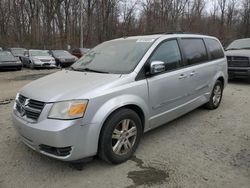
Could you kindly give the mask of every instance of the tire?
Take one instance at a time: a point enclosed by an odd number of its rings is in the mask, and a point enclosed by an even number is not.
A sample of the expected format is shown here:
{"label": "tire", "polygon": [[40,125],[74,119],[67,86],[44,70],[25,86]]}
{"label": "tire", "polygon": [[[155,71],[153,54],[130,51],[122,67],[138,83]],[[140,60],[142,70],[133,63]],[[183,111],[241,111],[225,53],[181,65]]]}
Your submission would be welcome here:
{"label": "tire", "polygon": [[29,66],[30,69],[34,69],[34,63],[30,61]]}
{"label": "tire", "polygon": [[99,144],[99,149],[98,154],[100,158],[110,163],[114,164],[118,164],[124,162],[130,158],[134,153],[138,146],[143,132],[142,123],[140,118],[137,113],[130,109],[123,108],[123,109],[118,110],[111,115],[105,122],[100,135]]}
{"label": "tire", "polygon": [[221,102],[223,94],[223,85],[221,81],[219,80],[217,80],[215,84],[211,95],[210,98],[209,102],[205,104],[205,107],[208,109],[213,110],[218,108]]}
{"label": "tire", "polygon": [[57,67],[58,69],[62,69],[63,67],[61,63],[58,63]]}
{"label": "tire", "polygon": [[249,76],[247,82],[248,80],[249,85],[250,83],[250,76]]}

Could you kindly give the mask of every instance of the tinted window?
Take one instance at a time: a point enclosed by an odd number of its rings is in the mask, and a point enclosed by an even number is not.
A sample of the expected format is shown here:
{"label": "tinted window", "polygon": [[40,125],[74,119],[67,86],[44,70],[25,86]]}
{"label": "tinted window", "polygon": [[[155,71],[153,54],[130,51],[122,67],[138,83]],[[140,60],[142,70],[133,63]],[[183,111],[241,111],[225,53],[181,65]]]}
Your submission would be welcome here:
{"label": "tinted window", "polygon": [[205,39],[205,42],[209,52],[210,52],[211,58],[212,60],[222,58],[224,57],[224,53],[221,46],[219,42],[213,39]]}
{"label": "tinted window", "polygon": [[204,43],[202,39],[182,39],[182,42],[184,51],[187,61],[188,65],[190,65],[204,62],[208,60],[208,57],[206,49]]}
{"label": "tinted window", "polygon": [[150,62],[155,61],[161,61],[165,63],[166,71],[175,69],[178,67],[181,60],[181,55],[180,53],[178,44],[176,40],[170,40],[172,41],[167,41],[161,44],[160,45],[156,50],[152,56],[151,55]]}

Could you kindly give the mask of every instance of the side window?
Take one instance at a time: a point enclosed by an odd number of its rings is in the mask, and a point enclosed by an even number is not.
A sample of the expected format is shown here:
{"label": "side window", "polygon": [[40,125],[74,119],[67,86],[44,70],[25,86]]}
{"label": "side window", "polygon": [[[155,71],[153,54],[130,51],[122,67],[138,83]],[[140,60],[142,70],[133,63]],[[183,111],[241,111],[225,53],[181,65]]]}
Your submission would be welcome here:
{"label": "side window", "polygon": [[150,59],[150,62],[155,61],[161,61],[165,63],[165,67],[166,71],[173,70],[179,67],[179,63],[181,62],[181,56],[178,44],[176,40],[170,40],[172,41],[167,41],[161,44],[160,45],[153,54]]}
{"label": "side window", "polygon": [[182,39],[183,48],[187,62],[188,65],[198,64],[204,62],[208,60],[208,57],[205,45],[203,41],[203,39],[195,39],[191,38],[189,39]]}
{"label": "side window", "polygon": [[28,56],[28,51],[25,51],[24,54],[24,56]]}
{"label": "side window", "polygon": [[209,52],[211,56],[211,58],[212,60],[219,59],[224,57],[224,53],[222,48],[219,42],[214,39],[205,39],[205,42]]}

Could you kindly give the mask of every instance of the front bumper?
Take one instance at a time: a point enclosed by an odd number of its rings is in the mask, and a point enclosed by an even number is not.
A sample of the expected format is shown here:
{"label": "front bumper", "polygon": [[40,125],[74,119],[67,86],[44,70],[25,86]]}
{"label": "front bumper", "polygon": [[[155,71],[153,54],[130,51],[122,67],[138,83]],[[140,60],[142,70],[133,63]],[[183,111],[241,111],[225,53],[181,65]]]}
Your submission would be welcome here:
{"label": "front bumper", "polygon": [[[17,131],[20,136],[22,141],[28,146],[34,150],[40,153],[60,160],[67,161],[73,161],[89,157],[96,155],[97,151],[98,143],[98,138],[99,134],[94,127],[98,126],[94,124],[86,125],[82,125],[80,120],[73,120],[67,121],[47,119],[36,123],[30,123],[21,118],[17,114],[14,109],[12,115],[13,123]],[[44,149],[44,146],[48,146],[52,148],[70,148],[69,154],[65,156],[61,156],[56,153],[49,150]]]}
{"label": "front bumper", "polygon": [[230,79],[235,78],[250,78],[250,67],[228,67],[228,71],[229,77]]}
{"label": "front bumper", "polygon": [[34,67],[38,67],[36,68],[40,67],[53,68],[57,67],[56,66],[56,64],[54,63],[34,63]]}

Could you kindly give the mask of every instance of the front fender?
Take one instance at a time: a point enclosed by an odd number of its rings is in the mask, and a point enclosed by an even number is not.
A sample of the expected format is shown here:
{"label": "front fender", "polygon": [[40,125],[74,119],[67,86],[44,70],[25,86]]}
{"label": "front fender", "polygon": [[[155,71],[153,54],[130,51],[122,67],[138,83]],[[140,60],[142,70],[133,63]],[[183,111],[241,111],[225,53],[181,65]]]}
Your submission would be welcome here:
{"label": "front fender", "polygon": [[143,111],[145,119],[144,130],[145,132],[149,127],[148,119],[149,117],[149,110],[146,104],[146,101],[139,97],[134,95],[121,95],[107,101],[100,106],[96,112],[88,112],[94,114],[93,117],[88,124],[92,124],[89,127],[88,133],[89,137],[87,139],[88,144],[87,145],[88,151],[91,151],[92,154],[96,154],[98,151],[99,138],[101,130],[106,119],[116,110],[127,105],[135,105],[141,109]]}
{"label": "front fender", "polygon": [[102,128],[102,126],[109,115],[110,115],[116,110],[122,107],[129,105],[135,105],[141,109],[143,111],[144,115],[145,129],[149,128],[148,127],[148,122],[146,121],[149,117],[149,110],[145,100],[135,95],[120,95],[105,102],[98,110],[93,117],[91,121],[91,123],[97,124],[95,123],[97,123],[101,125]]}

